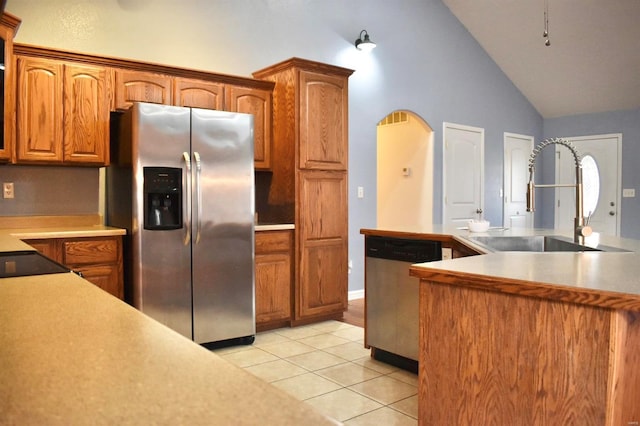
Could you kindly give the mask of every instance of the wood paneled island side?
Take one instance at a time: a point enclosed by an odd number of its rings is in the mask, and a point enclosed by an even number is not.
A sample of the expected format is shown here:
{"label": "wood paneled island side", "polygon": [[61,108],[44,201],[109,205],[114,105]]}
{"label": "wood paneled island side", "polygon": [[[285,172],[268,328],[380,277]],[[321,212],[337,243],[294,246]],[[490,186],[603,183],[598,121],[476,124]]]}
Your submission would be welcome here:
{"label": "wood paneled island side", "polygon": [[420,279],[420,325],[419,424],[534,424],[637,425],[640,418],[640,287],[636,279],[640,275],[639,256],[634,253],[497,253],[412,266],[410,274]]}

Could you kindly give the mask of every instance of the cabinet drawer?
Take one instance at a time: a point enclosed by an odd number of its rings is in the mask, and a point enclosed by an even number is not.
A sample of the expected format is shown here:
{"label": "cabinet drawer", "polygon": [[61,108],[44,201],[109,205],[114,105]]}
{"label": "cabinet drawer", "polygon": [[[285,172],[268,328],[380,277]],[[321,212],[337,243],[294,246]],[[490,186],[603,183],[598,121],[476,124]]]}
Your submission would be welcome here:
{"label": "cabinet drawer", "polygon": [[63,263],[67,265],[76,265],[98,263],[117,263],[119,251],[117,239],[101,239],[64,240],[63,245]]}
{"label": "cabinet drawer", "polygon": [[255,250],[256,254],[262,253],[285,252],[290,251],[292,243],[291,241],[292,231],[288,230],[283,231],[258,231],[255,235]]}

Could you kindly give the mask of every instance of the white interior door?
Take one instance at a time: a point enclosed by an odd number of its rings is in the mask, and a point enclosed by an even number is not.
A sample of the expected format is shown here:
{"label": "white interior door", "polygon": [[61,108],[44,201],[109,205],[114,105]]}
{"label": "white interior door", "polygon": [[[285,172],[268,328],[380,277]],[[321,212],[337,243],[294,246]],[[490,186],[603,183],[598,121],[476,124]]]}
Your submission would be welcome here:
{"label": "white interior door", "polygon": [[503,226],[507,228],[532,228],[534,223],[533,216],[533,212],[526,212],[526,193],[528,178],[528,161],[533,148],[534,137],[530,136],[521,135],[510,133],[504,133],[504,174],[503,178],[504,186],[504,195]]}
{"label": "white interior door", "polygon": [[[621,166],[621,134],[610,134],[580,137],[564,138],[573,144],[582,158],[583,172],[583,215],[587,217],[591,211],[590,225],[595,232],[610,235],[619,235],[620,230]],[[572,229],[575,215],[575,190],[571,188],[557,188],[555,194],[556,199],[555,224],[556,229]],[[572,154],[564,147],[556,146],[556,182],[563,183],[575,183],[575,165]]]}
{"label": "white interior door", "polygon": [[443,138],[444,142],[443,155],[443,222],[444,226],[465,227],[469,219],[473,219],[482,214],[484,197],[483,192],[484,172],[483,168],[484,160],[484,129],[448,123],[443,123]]}

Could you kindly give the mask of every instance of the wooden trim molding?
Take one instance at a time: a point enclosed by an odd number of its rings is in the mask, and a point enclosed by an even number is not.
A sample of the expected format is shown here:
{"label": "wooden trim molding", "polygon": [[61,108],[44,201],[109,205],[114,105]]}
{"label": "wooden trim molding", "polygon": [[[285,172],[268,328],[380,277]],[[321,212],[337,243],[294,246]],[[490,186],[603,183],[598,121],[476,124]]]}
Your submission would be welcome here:
{"label": "wooden trim molding", "polygon": [[273,82],[244,77],[209,72],[198,70],[177,67],[147,62],[75,52],[17,43],[14,43],[13,48],[14,55],[28,56],[69,61],[76,61],[96,65],[106,66],[116,68],[150,72],[162,74],[167,74],[176,77],[194,78],[197,79],[265,90],[273,90],[275,83]]}
{"label": "wooden trim molding", "polygon": [[20,18],[3,11],[0,18],[0,25],[3,25],[11,28],[14,32],[14,34],[16,33],[21,23],[21,22]]}
{"label": "wooden trim molding", "polygon": [[348,77],[355,71],[353,70],[337,66],[295,57],[283,61],[258,71],[253,72],[252,75],[256,78],[260,79],[263,75],[268,75],[292,68],[296,68],[319,73],[327,73],[343,77]]}

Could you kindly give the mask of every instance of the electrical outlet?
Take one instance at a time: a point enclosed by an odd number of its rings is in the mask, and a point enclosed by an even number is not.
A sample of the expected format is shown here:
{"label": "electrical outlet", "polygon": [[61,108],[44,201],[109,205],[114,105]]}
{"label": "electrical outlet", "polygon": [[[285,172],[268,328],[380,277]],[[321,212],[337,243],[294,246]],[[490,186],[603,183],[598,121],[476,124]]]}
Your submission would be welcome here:
{"label": "electrical outlet", "polygon": [[452,259],[452,248],[442,248],[442,260],[447,260]]}
{"label": "electrical outlet", "polygon": [[627,188],[623,189],[623,194],[622,194],[624,198],[631,198],[635,197],[635,188]]}
{"label": "electrical outlet", "polygon": [[358,186],[360,187],[357,187],[357,197],[360,198],[364,198],[364,188],[362,186]]}
{"label": "electrical outlet", "polygon": [[13,199],[15,194],[14,193],[14,183],[10,182],[6,182],[4,183],[3,184],[3,198],[8,199]]}

